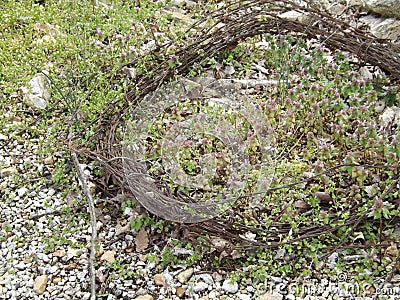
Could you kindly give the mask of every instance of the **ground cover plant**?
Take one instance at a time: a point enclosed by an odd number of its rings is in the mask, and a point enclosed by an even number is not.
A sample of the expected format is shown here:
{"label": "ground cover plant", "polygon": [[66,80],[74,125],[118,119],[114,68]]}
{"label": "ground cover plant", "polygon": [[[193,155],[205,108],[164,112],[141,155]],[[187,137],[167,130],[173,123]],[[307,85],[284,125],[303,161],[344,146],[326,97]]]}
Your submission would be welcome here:
{"label": "ground cover plant", "polygon": [[[204,57],[201,63],[190,70],[188,77],[259,80],[259,84],[241,90],[257,106],[260,120],[272,137],[273,173],[262,173],[258,167],[261,159],[263,141],[257,133],[257,126],[237,109],[215,109],[198,99],[187,99],[155,116],[144,141],[148,173],[165,187],[164,191],[181,199],[208,201],[212,197],[219,197],[230,177],[233,153],[227,142],[215,134],[193,135],[188,139],[168,147],[164,140],[179,136],[168,130],[183,120],[192,118],[200,112],[228,120],[229,129],[237,131],[250,162],[242,180],[243,189],[216,222],[202,223],[198,226],[180,225],[144,214],[129,220],[134,232],[144,228],[154,233],[154,241],[165,239],[160,267],[171,264],[201,265],[217,269],[240,270],[231,274],[234,280],[253,279],[255,284],[264,282],[269,276],[291,276],[295,279],[345,273],[364,283],[395,274],[398,257],[398,172],[400,149],[398,127],[382,125],[381,116],[384,110],[399,105],[399,89],[380,72],[370,78],[360,71],[356,58],[349,53],[330,50],[321,42],[304,38],[301,34],[282,33],[278,35],[265,34],[247,39],[211,57]],[[40,140],[39,155],[56,155],[58,161],[49,173],[52,182],[67,195],[68,189],[79,191],[69,154],[69,147],[83,154],[80,159],[89,165],[98,190],[93,194],[100,199],[110,198],[121,188],[94,158],[107,154],[99,152],[95,133],[97,129],[106,130],[98,121],[111,105],[123,108],[136,73],[152,73],[151,64],[166,59],[172,70],[181,64],[175,55],[173,42],[162,57],[150,51],[166,42],[177,41],[184,36],[184,26],[170,14],[159,13],[170,3],[141,3],[134,5],[116,1],[112,5],[93,2],[66,2],[39,4],[27,1],[17,2],[7,1],[2,15],[0,44],[2,109],[6,112],[0,119],[5,134],[18,141],[36,138]],[[42,110],[28,105],[19,89],[39,70],[45,70],[52,82],[53,97],[48,108]],[[79,217],[77,224],[88,222],[89,217],[85,210],[76,212],[67,208],[60,214],[67,219]],[[202,159],[212,154],[217,154],[214,174],[203,173]],[[118,261],[108,267],[128,278],[138,276]],[[60,245],[75,243],[61,238],[66,232],[48,240],[49,251]],[[117,208],[121,213],[141,202],[131,198]],[[191,250],[191,255],[175,256],[171,251],[177,246]],[[218,239],[221,220],[230,226],[227,235]],[[265,190],[253,188],[264,176],[269,186]],[[195,188],[189,188],[180,176],[197,180]],[[43,174],[39,172],[28,178],[14,178],[17,185],[28,179],[40,178]],[[122,142],[124,128],[116,123],[117,140]],[[135,107],[133,103],[123,119],[129,119]],[[156,260],[148,247],[147,260]],[[182,238],[171,238],[176,231],[182,232]],[[112,210],[115,206],[102,203],[102,208]],[[200,10],[199,6],[191,12],[194,19]],[[178,159],[167,155],[172,152],[180,153]],[[133,60],[139,62],[132,69],[128,62]],[[60,18],[60,11],[67,12],[67,18]],[[270,84],[261,84],[263,80],[269,80]],[[370,66],[370,75],[376,70]]]}
{"label": "ground cover plant", "polygon": [[[363,269],[383,263],[372,272],[380,277],[389,270],[381,267],[390,265],[396,257],[380,256],[386,250],[377,250],[385,244],[389,248],[397,243],[397,236],[393,235],[394,226],[379,225],[379,221],[392,219],[398,212],[394,203],[397,193],[391,189],[397,184],[398,135],[389,128],[381,128],[379,117],[383,105],[390,108],[393,90],[389,86],[386,91],[379,90],[382,78],[374,82],[362,77],[350,63],[351,59],[340,52],[333,53],[318,44],[307,44],[299,37],[290,36],[278,37],[264,36],[261,40],[264,47],[256,49],[259,40],[240,45],[236,50],[240,54],[224,61],[220,56],[220,69],[225,65],[237,67],[241,77],[251,70],[241,67],[255,61],[262,61],[271,73],[268,77],[277,83],[267,87],[257,86],[249,92],[262,108],[262,118],[267,119],[274,132],[275,169],[271,188],[289,185],[265,196],[257,206],[251,205],[251,201],[239,201],[233,205],[233,212],[228,212],[234,224],[231,228],[249,226],[248,239],[263,242],[271,242],[271,230],[277,230],[281,226],[289,226],[290,230],[276,237],[283,252],[298,258],[295,262],[274,260],[276,253],[261,249],[252,256],[243,258],[245,264],[261,260],[262,265],[274,266],[277,275],[313,273],[305,266],[314,266],[317,273],[321,274],[321,259],[343,241],[356,240],[352,247],[364,250],[366,239],[370,245],[380,245],[361,261],[353,262],[351,267],[343,265],[353,276],[367,276]],[[189,107],[186,102],[166,116],[162,115],[154,125],[158,129],[148,131],[148,154],[149,170],[154,177],[162,180],[166,170],[160,173],[162,154],[166,128],[175,126],[174,119],[190,118],[191,114],[201,112],[201,105],[193,101]],[[204,155],[201,142],[196,144],[193,140],[186,140],[182,147],[177,140],[175,147],[179,148],[182,172],[196,175],[196,157]],[[320,233],[309,241],[300,240],[294,243],[290,243],[302,229],[316,226],[323,228]],[[358,226],[356,231],[346,223],[355,215],[367,215],[371,218]],[[257,165],[258,142],[256,136],[254,143],[248,145],[249,154]],[[260,265],[256,264],[247,270],[253,277],[260,277]],[[243,144],[253,135],[250,123],[244,130]],[[188,183],[168,178],[178,184],[186,195],[190,194],[186,187]],[[190,154],[189,167],[186,158],[187,150],[193,143],[197,145]],[[341,251],[348,256],[357,251],[342,246]],[[219,152],[218,145],[210,142],[211,151]],[[229,119],[234,110],[219,116]],[[220,266],[221,256],[217,255],[215,263]],[[333,233],[328,228],[341,228]],[[211,66],[215,68],[216,63],[208,61]],[[267,174],[256,174],[267,178]],[[154,157],[157,166],[154,170]],[[172,194],[176,187],[171,187]]]}

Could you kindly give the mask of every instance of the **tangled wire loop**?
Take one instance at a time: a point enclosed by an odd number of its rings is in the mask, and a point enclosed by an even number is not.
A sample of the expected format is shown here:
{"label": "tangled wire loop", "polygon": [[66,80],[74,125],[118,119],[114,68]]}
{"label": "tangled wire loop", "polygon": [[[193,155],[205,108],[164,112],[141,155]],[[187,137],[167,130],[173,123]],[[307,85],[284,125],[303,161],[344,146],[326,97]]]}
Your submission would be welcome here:
{"label": "tangled wire loop", "polygon": [[[256,101],[249,98],[244,91],[228,80],[197,79],[189,80],[185,79],[161,88],[147,96],[134,111],[131,120],[127,126],[123,145],[124,159],[123,165],[126,182],[136,199],[150,212],[168,220],[184,223],[196,223],[210,219],[223,212],[233,204],[244,193],[255,192],[267,189],[272,174],[273,156],[273,138],[271,129],[262,110]],[[254,197],[253,202],[259,200]]]}

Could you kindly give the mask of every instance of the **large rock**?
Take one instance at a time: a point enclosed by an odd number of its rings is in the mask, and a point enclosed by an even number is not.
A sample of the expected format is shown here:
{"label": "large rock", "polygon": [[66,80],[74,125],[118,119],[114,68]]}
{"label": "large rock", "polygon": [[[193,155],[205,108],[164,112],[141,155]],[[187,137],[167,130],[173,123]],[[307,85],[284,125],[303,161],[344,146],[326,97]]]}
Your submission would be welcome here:
{"label": "large rock", "polygon": [[45,109],[51,97],[51,93],[49,87],[50,87],[50,83],[47,77],[42,73],[37,73],[29,82],[28,87],[24,87],[22,89],[29,104],[41,109]]}
{"label": "large rock", "polygon": [[394,17],[400,18],[400,1],[398,0],[362,0],[363,4],[363,5],[368,11],[373,12],[379,14],[383,16]]}
{"label": "large rock", "polygon": [[384,110],[383,114],[379,116],[379,121],[381,126],[386,129],[387,128],[391,126],[396,125],[396,127],[399,127],[400,125],[400,108],[399,108],[395,106],[393,107],[389,107]]}
{"label": "large rock", "polygon": [[377,17],[372,15],[368,15],[359,19],[361,20],[359,21],[369,24],[371,33],[378,38],[388,39],[397,44],[400,44],[400,20],[393,18],[385,18]]}

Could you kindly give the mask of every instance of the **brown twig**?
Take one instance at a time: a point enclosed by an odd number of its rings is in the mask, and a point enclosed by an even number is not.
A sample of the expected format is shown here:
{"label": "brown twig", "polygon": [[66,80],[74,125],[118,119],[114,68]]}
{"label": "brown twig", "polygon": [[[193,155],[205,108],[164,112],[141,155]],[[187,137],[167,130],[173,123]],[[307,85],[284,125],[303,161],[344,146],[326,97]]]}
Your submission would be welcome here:
{"label": "brown twig", "polygon": [[70,153],[80,182],[84,192],[88,200],[89,208],[91,229],[92,229],[90,244],[89,269],[90,276],[91,296],[91,300],[96,300],[96,290],[95,279],[96,273],[94,264],[96,251],[95,248],[95,241],[97,237],[97,233],[96,224],[97,224],[95,210],[94,202],[90,191],[86,182],[85,176],[81,167],[80,166],[79,161],[75,152]]}

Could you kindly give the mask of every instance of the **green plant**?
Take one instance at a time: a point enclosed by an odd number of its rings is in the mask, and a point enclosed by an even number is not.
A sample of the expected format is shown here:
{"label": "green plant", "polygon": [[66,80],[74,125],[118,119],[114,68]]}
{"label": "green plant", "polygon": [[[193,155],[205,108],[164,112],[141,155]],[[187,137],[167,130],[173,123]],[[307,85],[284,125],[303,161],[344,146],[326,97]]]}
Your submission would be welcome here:
{"label": "green plant", "polygon": [[108,268],[112,270],[109,277],[112,280],[121,279],[121,278],[125,279],[134,278],[138,276],[137,272],[135,272],[130,264],[122,263],[124,262],[118,259],[115,259],[113,262],[108,264]]}
{"label": "green plant", "polygon": [[126,208],[131,208],[135,207],[136,203],[136,200],[134,199],[130,199],[132,200],[129,200],[122,202],[121,206],[121,210],[124,211],[125,211]]}
{"label": "green plant", "polygon": [[[267,120],[274,137],[275,165],[271,186],[277,190],[262,196],[257,204],[258,211],[245,199],[232,205],[234,229],[255,227],[257,242],[270,243],[271,234],[282,226],[289,230],[276,236],[290,261],[275,259],[275,250],[259,249],[247,258],[233,260],[215,255],[202,239],[195,244],[174,240],[173,246],[192,250],[190,255],[176,256],[169,245],[164,248],[161,260],[163,264],[182,264],[193,265],[208,260],[217,267],[230,264],[247,266],[250,277],[263,282],[271,273],[281,276],[291,275],[312,276],[318,271],[308,271],[308,266],[318,264],[324,255],[336,246],[351,240],[354,229],[347,222],[366,213],[370,218],[357,226],[373,249],[365,253],[365,259],[356,262],[351,266],[341,261],[337,268],[360,274],[371,267],[373,275],[383,275],[391,263],[380,252],[383,238],[395,241],[392,218],[400,214],[396,204],[398,191],[384,192],[397,183],[398,169],[369,167],[398,165],[400,154],[399,133],[379,127],[379,107],[382,101],[388,107],[398,106],[399,90],[384,78],[364,79],[345,52],[328,50],[324,45],[306,41],[303,35],[264,35],[244,40],[235,47],[211,58],[200,52],[205,61],[188,72],[192,75],[203,76],[206,69],[233,66],[237,77],[250,75],[253,62],[260,63],[268,72],[268,79],[276,83],[269,86],[256,86],[249,97],[260,109],[259,119]],[[48,168],[53,181],[60,189],[69,190],[75,187],[66,145],[93,155],[96,144],[96,133],[99,118],[109,107],[120,108],[126,106],[125,93],[132,88],[132,79],[126,77],[124,65],[135,59],[135,72],[130,73],[133,78],[138,74],[155,75],[150,65],[167,57],[170,69],[181,65],[171,46],[166,54],[148,52],[152,45],[165,43],[172,37],[178,40],[184,36],[182,26],[166,14],[158,14],[166,5],[162,1],[141,3],[140,9],[134,9],[124,1],[114,1],[112,6],[97,6],[91,1],[61,1],[41,6],[29,1],[4,1],[0,18],[1,108],[0,124],[9,138],[19,143],[37,139],[38,154],[44,157],[57,153],[56,164]],[[255,124],[230,108],[216,110],[202,100],[192,99],[169,107],[151,125],[143,142],[147,144],[145,161],[152,177],[166,184],[171,194],[190,196],[204,202],[220,196],[231,175],[234,151],[225,141],[209,133],[211,127],[206,127],[202,135],[194,134],[181,144],[174,144],[179,159],[166,155],[164,143],[170,128],[186,117],[202,113],[215,116],[226,122],[225,131],[235,130],[240,138],[236,142],[246,145],[245,153],[253,170],[247,174],[242,194],[251,193],[263,173],[257,168],[263,151],[255,134]],[[47,252],[62,246],[83,246],[71,236],[88,218],[88,214],[79,214],[67,206],[62,208],[62,222],[53,217],[45,220],[52,225],[52,235],[41,237]],[[35,75],[43,70],[52,84],[52,97],[47,108],[41,111],[27,103],[19,91]],[[140,216],[130,220],[130,227],[136,231],[147,226],[159,234],[169,234],[176,225],[155,217]],[[298,240],[306,227],[328,226],[331,230],[315,238]],[[119,260],[109,266],[123,274],[133,278],[136,274]],[[214,173],[201,165],[202,157],[216,154]],[[162,164],[166,156],[184,171],[171,174]],[[27,181],[21,175],[14,175],[9,184],[20,185]],[[136,200],[132,199],[121,204],[121,211],[136,205]],[[315,192],[323,192],[333,198],[324,204]],[[11,189],[1,193],[7,201],[15,201]],[[91,175],[102,176],[104,171],[96,164]],[[188,181],[198,183],[195,189],[188,187]],[[116,136],[123,139],[122,129],[118,127]],[[278,189],[295,181],[301,184]],[[70,227],[58,229],[62,223],[68,223]],[[333,169],[339,163],[347,164],[341,168]],[[320,274],[330,274],[330,270],[320,270]],[[148,253],[148,260],[155,261],[155,257]],[[258,49],[257,42],[268,46]],[[130,120],[128,110],[123,120]],[[363,252],[359,249],[350,254],[358,254]],[[37,170],[35,176],[43,175]],[[84,162],[90,164],[91,157]],[[5,227],[7,233],[13,229]],[[238,277],[248,276],[237,273]],[[52,207],[49,201],[45,206]]]}

